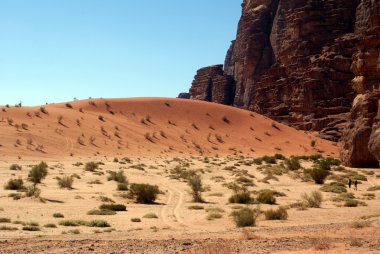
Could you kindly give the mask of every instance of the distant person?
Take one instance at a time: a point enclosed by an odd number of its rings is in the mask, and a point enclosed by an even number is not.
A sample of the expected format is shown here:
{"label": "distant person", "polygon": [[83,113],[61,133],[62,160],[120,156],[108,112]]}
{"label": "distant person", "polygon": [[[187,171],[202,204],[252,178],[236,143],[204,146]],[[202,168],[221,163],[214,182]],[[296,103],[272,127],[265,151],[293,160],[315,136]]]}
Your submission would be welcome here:
{"label": "distant person", "polygon": [[349,177],[348,182],[349,189],[350,187],[351,189],[352,181]]}
{"label": "distant person", "polygon": [[358,181],[356,179],[354,182],[354,190],[358,191],[357,190]]}

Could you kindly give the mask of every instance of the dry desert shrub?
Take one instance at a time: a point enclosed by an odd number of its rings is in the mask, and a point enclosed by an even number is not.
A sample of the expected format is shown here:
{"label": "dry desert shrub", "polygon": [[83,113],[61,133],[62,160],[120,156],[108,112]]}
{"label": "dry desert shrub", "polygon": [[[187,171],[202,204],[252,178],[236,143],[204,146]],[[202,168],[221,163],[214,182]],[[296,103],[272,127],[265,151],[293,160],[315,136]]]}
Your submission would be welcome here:
{"label": "dry desert shrub", "polygon": [[320,191],[314,191],[309,194],[311,195],[305,194],[307,193],[302,194],[301,198],[302,198],[305,203],[306,203],[308,207],[313,208],[320,208],[321,205],[323,201],[323,197]]}
{"label": "dry desert shrub", "polygon": [[222,118],[223,122],[228,123],[226,124],[230,124],[230,121],[227,116],[223,116]]}
{"label": "dry desert shrub", "polygon": [[72,189],[73,181],[74,183],[74,178],[71,176],[62,176],[64,177],[60,178],[57,179],[59,187],[61,188]]}

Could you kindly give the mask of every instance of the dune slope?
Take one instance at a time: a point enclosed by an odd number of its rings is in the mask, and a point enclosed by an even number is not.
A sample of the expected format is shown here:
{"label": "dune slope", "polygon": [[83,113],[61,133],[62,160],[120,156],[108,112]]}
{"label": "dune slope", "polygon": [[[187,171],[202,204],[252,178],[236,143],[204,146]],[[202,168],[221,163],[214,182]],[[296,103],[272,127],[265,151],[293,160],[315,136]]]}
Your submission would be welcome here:
{"label": "dune slope", "polygon": [[336,144],[316,138],[314,134],[296,130],[255,113],[231,107],[206,102],[189,100],[162,98],[135,98],[131,99],[96,99],[77,101],[66,103],[45,105],[40,107],[1,107],[0,116],[0,157],[45,157],[49,158],[75,156],[114,155],[128,155],[132,156],[169,154],[180,155],[221,155],[236,154],[257,156],[279,153],[286,155],[296,155],[322,153],[326,155],[337,155],[337,149]]}

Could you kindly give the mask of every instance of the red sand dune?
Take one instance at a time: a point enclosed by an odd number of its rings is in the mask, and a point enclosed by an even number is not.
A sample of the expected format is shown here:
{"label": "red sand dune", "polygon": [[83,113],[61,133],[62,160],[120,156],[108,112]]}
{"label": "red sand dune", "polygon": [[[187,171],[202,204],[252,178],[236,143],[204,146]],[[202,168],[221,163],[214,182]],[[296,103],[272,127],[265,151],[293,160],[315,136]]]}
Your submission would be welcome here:
{"label": "red sand dune", "polygon": [[[134,98],[132,99],[96,99],[77,101],[68,103],[43,105],[48,114],[41,112],[40,107],[1,107],[0,116],[0,156],[10,158],[24,157],[39,158],[52,158],[74,156],[112,155],[131,156],[168,154],[181,155],[225,155],[232,154],[256,156],[280,153],[288,156],[293,155],[314,154],[321,151],[324,155],[337,156],[337,147],[335,143],[316,138],[314,134],[296,130],[255,113],[222,105],[200,101],[163,98]],[[312,140],[316,140],[316,147],[311,146]],[[104,121],[98,119],[104,117]]]}

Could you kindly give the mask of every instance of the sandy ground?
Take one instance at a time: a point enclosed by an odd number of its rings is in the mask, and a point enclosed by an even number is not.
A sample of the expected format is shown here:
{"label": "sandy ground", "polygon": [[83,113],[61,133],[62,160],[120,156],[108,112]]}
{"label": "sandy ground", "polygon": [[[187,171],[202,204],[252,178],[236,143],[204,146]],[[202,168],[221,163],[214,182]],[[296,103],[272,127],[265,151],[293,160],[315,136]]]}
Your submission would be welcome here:
{"label": "sandy ground", "polygon": [[[5,108],[0,115],[0,159],[0,186],[4,186],[10,179],[21,178],[27,186],[32,184],[27,180],[31,167],[43,160],[49,165],[48,176],[37,186],[42,190],[39,198],[24,197],[22,192],[0,189],[0,218],[10,219],[0,224],[0,228],[12,228],[16,230],[0,230],[0,253],[315,253],[380,253],[380,191],[366,191],[370,187],[380,185],[380,172],[376,169],[350,169],[368,177],[359,186],[358,191],[350,190],[358,200],[366,203],[357,207],[343,207],[342,203],[331,201],[338,194],[323,192],[324,201],[321,208],[295,209],[290,206],[300,200],[303,193],[309,193],[322,187],[300,177],[301,172],[285,172],[266,182],[260,181],[266,176],[265,169],[268,165],[259,166],[248,162],[261,155],[283,154],[287,156],[321,153],[325,156],[338,154],[336,144],[315,138],[313,134],[295,130],[259,115],[230,107],[203,102],[169,99],[136,99],[120,100],[107,100],[108,108],[105,100],[93,100],[95,106],[86,101],[71,102],[73,110],[62,104],[46,105],[47,114],[34,115],[40,108]],[[243,229],[236,227],[230,214],[241,207],[257,208],[257,204],[245,205],[229,204],[228,199],[234,192],[227,186],[238,181],[240,175],[250,179],[253,183],[248,189],[256,197],[257,191],[269,189],[285,194],[278,197],[275,205],[259,205],[262,211],[283,206],[288,208],[288,220],[271,221],[260,215],[256,226]],[[154,206],[139,204],[126,197],[126,191],[117,191],[117,182],[107,180],[108,172],[122,170],[130,183],[147,183],[157,185],[161,192]],[[201,177],[205,190],[202,195],[206,203],[194,204],[186,180],[173,178],[172,170],[177,166],[196,171]],[[127,206],[127,211],[111,215],[88,215],[87,212],[105,203],[105,198]],[[111,225],[107,228],[96,228],[84,226],[70,227],[59,225],[62,220],[89,220],[104,219]],[[60,189],[57,183],[57,177],[74,176],[73,189]],[[101,162],[100,168],[96,172],[84,171],[84,164],[90,161]],[[23,225],[32,223],[39,226],[40,231],[24,231]],[[209,220],[210,209],[219,210],[220,218]],[[15,171],[8,168],[17,162],[23,169]],[[143,218],[147,213],[154,213],[158,218]],[[302,167],[311,168],[311,162],[302,162]],[[150,142],[143,136],[149,132],[153,138]],[[53,213],[61,213],[65,218],[54,218]],[[188,209],[195,205],[202,206],[200,210]],[[78,143],[78,137],[83,137],[84,145]],[[132,218],[140,218],[142,222],[131,222]],[[63,115],[62,124],[57,121],[59,115]],[[55,224],[56,228],[44,227],[48,224]],[[20,199],[11,198],[16,194],[22,195]],[[23,130],[21,123],[25,123],[29,126]],[[95,137],[92,145],[89,141],[89,137]],[[98,119],[99,115],[104,116],[104,122]],[[123,162],[123,157],[128,157],[130,161]],[[344,174],[334,170],[335,175]],[[222,120],[225,115],[229,122]],[[314,148],[311,139],[316,141]],[[80,126],[75,122],[79,118]]]}
{"label": "sandy ground", "polygon": [[[288,155],[314,154],[320,152],[326,155],[338,156],[338,149],[336,144],[316,138],[314,134],[296,130],[271,120],[258,114],[232,107],[200,101],[162,98],[138,98],[136,99],[97,99],[58,104],[52,104],[41,107],[1,107],[0,116],[0,156],[13,159],[20,157],[24,159],[31,158],[57,158],[61,159],[72,156],[77,158],[81,156],[121,156],[126,154],[139,156],[150,155],[222,155],[234,154],[247,156],[270,155],[277,153]],[[312,139],[317,144],[312,147]]]}

